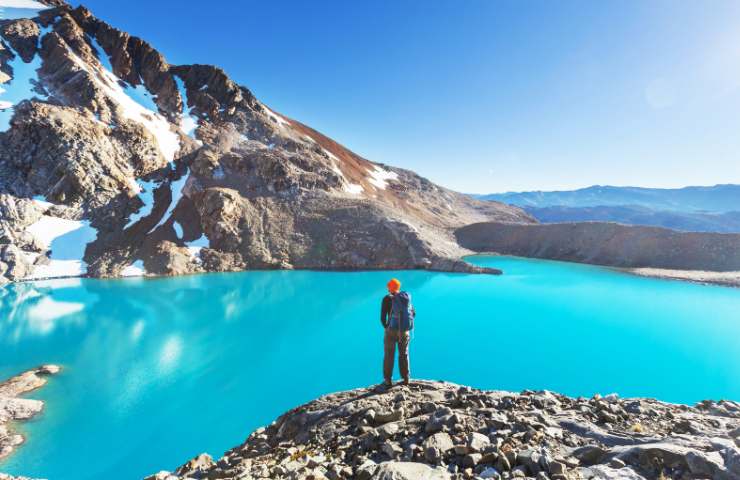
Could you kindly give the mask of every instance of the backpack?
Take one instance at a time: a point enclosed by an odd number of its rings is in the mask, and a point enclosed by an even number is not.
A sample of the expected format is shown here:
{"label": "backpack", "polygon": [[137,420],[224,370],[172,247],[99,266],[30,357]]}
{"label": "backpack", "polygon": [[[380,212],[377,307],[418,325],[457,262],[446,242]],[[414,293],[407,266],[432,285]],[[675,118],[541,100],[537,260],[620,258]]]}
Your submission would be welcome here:
{"label": "backpack", "polygon": [[391,311],[389,325],[390,328],[408,332],[414,328],[414,310],[411,301],[411,297],[409,293],[405,292],[401,292],[391,297]]}

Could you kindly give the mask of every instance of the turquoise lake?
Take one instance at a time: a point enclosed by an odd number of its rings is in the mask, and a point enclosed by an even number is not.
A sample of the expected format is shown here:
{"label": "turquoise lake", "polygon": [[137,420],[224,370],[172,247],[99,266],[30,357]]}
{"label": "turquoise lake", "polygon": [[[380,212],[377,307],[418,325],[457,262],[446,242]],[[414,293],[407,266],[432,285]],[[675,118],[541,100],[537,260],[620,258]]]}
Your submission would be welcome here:
{"label": "turquoise lake", "polygon": [[598,267],[556,262],[484,256],[471,258],[475,264],[500,267],[507,273],[501,277],[416,271],[340,273],[300,271],[245,272],[158,279],[93,280],[77,279],[11,285],[0,290],[0,379],[43,363],[59,363],[65,369],[45,387],[29,395],[46,401],[45,413],[19,427],[29,440],[0,466],[0,471],[53,479],[137,479],[165,468],[171,470],[204,450],[215,456],[242,442],[251,431],[293,407],[328,392],[364,386],[381,381],[382,343],[379,308],[386,281],[396,275],[411,294],[419,316],[410,349],[412,377],[447,380],[487,389],[549,389],[576,396],[616,392],[623,396],[646,396],[690,404],[705,398],[740,400],[740,289],[641,278]]}

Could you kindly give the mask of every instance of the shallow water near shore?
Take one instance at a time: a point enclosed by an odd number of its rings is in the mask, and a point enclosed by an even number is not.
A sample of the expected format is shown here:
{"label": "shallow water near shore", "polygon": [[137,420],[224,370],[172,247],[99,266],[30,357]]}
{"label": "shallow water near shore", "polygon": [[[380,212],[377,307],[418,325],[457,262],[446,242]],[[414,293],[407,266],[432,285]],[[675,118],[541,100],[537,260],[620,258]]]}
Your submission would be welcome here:
{"label": "shallow water near shore", "polygon": [[325,393],[363,386],[380,381],[382,334],[378,309],[387,279],[397,275],[412,294],[418,313],[411,349],[412,375],[418,378],[441,379],[489,389],[549,389],[572,395],[618,392],[623,396],[649,396],[672,402],[693,403],[705,398],[740,400],[740,289],[643,278],[593,266],[516,258],[477,256],[469,259],[476,264],[501,268],[507,273],[500,277],[415,271],[346,273],[297,271],[250,272],[156,279],[93,280],[79,279],[17,284],[0,289],[0,379],[43,363],[59,363],[65,370],[32,396],[46,401],[45,413],[20,427],[29,440],[0,466],[0,471],[53,479],[136,479],[163,469],[172,469],[204,450],[215,456],[242,442],[250,432],[289,409]]}

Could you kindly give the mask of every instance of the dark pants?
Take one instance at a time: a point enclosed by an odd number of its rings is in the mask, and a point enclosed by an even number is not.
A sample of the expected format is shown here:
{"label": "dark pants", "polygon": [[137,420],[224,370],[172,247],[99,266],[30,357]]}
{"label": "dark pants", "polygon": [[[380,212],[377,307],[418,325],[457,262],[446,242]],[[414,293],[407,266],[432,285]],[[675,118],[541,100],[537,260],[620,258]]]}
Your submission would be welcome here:
{"label": "dark pants", "polygon": [[404,380],[409,380],[409,358],[408,349],[410,338],[410,332],[406,331],[399,331],[395,329],[386,328],[384,338],[384,352],[383,373],[385,382],[391,382],[394,365],[396,344],[398,344],[399,355],[399,368],[401,376]]}

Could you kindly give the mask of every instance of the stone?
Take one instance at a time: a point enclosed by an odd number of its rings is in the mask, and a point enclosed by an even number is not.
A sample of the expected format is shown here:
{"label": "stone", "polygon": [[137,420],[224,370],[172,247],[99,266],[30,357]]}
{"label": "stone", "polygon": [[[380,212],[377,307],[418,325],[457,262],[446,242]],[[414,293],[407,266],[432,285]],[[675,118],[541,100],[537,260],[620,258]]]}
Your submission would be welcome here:
{"label": "stone", "polygon": [[385,462],[378,465],[378,467],[370,478],[373,480],[450,480],[451,476],[445,469],[433,467],[419,463],[411,462]]}
{"label": "stone", "polygon": [[391,459],[395,459],[399,457],[403,452],[403,450],[400,445],[396,442],[387,441],[382,444],[381,450]]}
{"label": "stone", "polygon": [[511,476],[514,478],[523,478],[527,477],[526,467],[522,466],[518,466],[511,470]]}
{"label": "stone", "polygon": [[452,410],[446,407],[444,408],[440,408],[433,413],[428,419],[426,423],[425,428],[426,433],[433,433],[441,431],[443,427],[444,427],[450,424],[452,420]]}
{"label": "stone", "polygon": [[466,455],[463,459],[463,466],[467,468],[472,468],[476,467],[479,463],[482,457],[481,453],[472,453]]}
{"label": "stone", "polygon": [[396,423],[387,423],[377,428],[378,433],[381,438],[386,439],[391,437],[395,435],[399,430],[399,425]]}
{"label": "stone", "polygon": [[470,432],[467,437],[467,446],[470,452],[481,452],[485,450],[490,444],[490,439],[486,435],[476,432]]}
{"label": "stone", "polygon": [[209,469],[215,465],[215,463],[210,455],[204,453],[197,456],[174,471],[178,476],[193,476],[205,473]]}
{"label": "stone", "polygon": [[562,475],[566,473],[566,467],[565,463],[557,461],[554,461],[550,463],[549,473],[552,475]]}
{"label": "stone", "polygon": [[603,465],[599,465],[580,470],[588,473],[581,473],[581,478],[590,478],[596,480],[646,480],[645,477],[638,474],[631,468],[627,467],[616,469]]}
{"label": "stone", "polygon": [[495,468],[491,467],[487,467],[480,473],[479,477],[483,479],[497,479],[501,478],[499,473]]}
{"label": "stone", "polygon": [[374,421],[377,424],[384,424],[390,422],[396,422],[403,419],[404,413],[403,409],[397,409],[384,412],[378,412],[375,414]]}
{"label": "stone", "polygon": [[455,445],[454,449],[456,455],[466,455],[469,451],[467,446],[465,445]]}
{"label": "stone", "polygon": [[587,465],[591,465],[600,462],[602,458],[607,454],[606,450],[596,445],[587,445],[575,449],[571,452],[572,456],[578,459],[582,463]]}
{"label": "stone", "polygon": [[426,459],[431,462],[439,461],[439,459],[449,451],[454,449],[454,445],[449,434],[442,432],[438,432],[427,438],[423,443],[424,454]]}
{"label": "stone", "polygon": [[516,462],[520,465],[525,466],[530,474],[535,475],[541,470],[540,464],[541,454],[534,449],[527,449],[519,452],[516,458]]}

